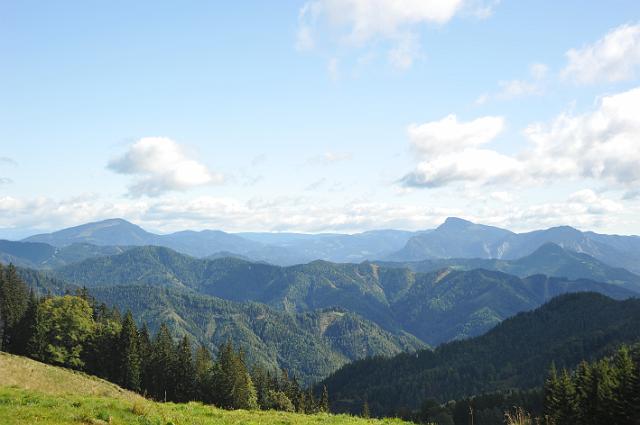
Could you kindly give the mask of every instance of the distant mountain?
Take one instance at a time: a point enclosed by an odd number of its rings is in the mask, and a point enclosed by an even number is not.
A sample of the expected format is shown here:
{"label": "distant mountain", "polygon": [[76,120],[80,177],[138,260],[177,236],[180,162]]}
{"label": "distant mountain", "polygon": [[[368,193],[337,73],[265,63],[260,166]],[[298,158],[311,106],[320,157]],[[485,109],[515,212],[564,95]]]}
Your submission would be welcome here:
{"label": "distant mountain", "polygon": [[309,261],[316,260],[322,260],[334,262],[358,262],[382,258],[391,253],[402,248],[410,238],[418,233],[414,232],[395,230],[376,230],[351,235],[345,234],[319,234],[315,235],[309,234],[283,233],[240,233],[239,235],[258,242],[287,249],[298,254]]}
{"label": "distant mountain", "polygon": [[546,243],[554,243],[568,250],[587,254],[611,266],[625,268],[631,271],[640,273],[640,236],[630,236],[604,235],[591,232],[583,232],[568,226],[563,226],[520,234],[489,226],[480,225],[456,218],[449,218],[442,225],[430,232],[421,233],[412,237],[403,248],[384,258],[390,261],[419,261],[427,259],[456,258],[515,259],[529,255]]}
{"label": "distant mountain", "polygon": [[5,263],[12,263],[18,266],[40,269],[50,269],[81,261],[90,258],[101,256],[112,255],[124,252],[128,247],[110,246],[99,246],[86,243],[74,243],[64,247],[58,248],[48,244],[39,242],[25,242],[0,240],[0,262]]}
{"label": "distant mountain", "polygon": [[153,234],[146,231],[140,227],[122,219],[109,219],[103,221],[85,224],[57,231],[52,233],[35,235],[24,239],[25,242],[37,242],[46,243],[58,247],[62,247],[76,243],[89,243],[95,245],[125,245],[123,246],[152,245],[157,244],[158,239],[158,235]]}
{"label": "distant mountain", "polygon": [[480,334],[505,319],[521,311],[535,308],[554,296],[566,292],[597,291],[616,298],[631,297],[634,293],[618,286],[586,280],[570,280],[539,275],[524,279],[496,271],[480,270],[465,271],[445,269],[429,273],[417,273],[407,269],[381,267],[373,263],[344,264],[316,261],[308,264],[285,267],[249,262],[235,258],[225,258],[210,260],[193,258],[162,247],[137,247],[118,255],[94,258],[57,269],[52,275],[73,284],[90,287],[141,284],[170,288],[189,289],[199,293],[239,302],[260,302],[281,310],[293,313],[336,307],[355,313],[391,332],[407,331],[430,345]]}
{"label": "distant mountain", "polygon": [[472,339],[445,344],[432,351],[424,350],[414,354],[400,354],[391,358],[375,358],[357,361],[342,368],[320,384],[328,386],[332,408],[337,411],[359,412],[365,399],[374,413],[380,415],[389,415],[404,408],[417,409],[424,400],[431,398],[443,402],[473,395],[501,390],[534,388],[542,385],[552,361],[559,368],[573,368],[582,360],[596,359],[610,353],[621,344],[640,341],[640,300],[615,301],[595,293],[568,294],[556,298],[534,311],[519,314],[506,320],[484,335]]}
{"label": "distant mountain", "polygon": [[445,222],[433,231],[422,233],[411,238],[402,249],[391,255],[389,259],[409,261],[431,258],[490,258],[499,257],[501,244],[503,240],[512,236],[512,232],[495,227],[476,224],[457,218],[448,218]]}
{"label": "distant mountain", "polygon": [[339,262],[359,262],[364,260],[382,258],[403,247],[412,236],[419,233],[396,230],[383,230],[366,232],[352,235],[344,234],[253,233],[243,233],[233,234],[215,230],[192,231],[188,230],[162,235],[152,233],[122,219],[110,219],[98,222],[90,223],[46,234],[35,235],[27,238],[22,241],[45,243],[57,247],[63,247],[76,243],[86,243],[101,246],[142,246],[151,245],[167,247],[182,253],[201,258],[211,256],[223,252],[257,261],[281,265],[289,265],[306,263],[318,259]]}
{"label": "distant mountain", "polygon": [[612,267],[587,254],[571,251],[553,243],[545,243],[528,256],[515,260],[482,259],[478,258],[435,259],[416,262],[404,262],[400,263],[388,262],[376,262],[384,267],[407,267],[417,272],[430,272],[446,268],[452,268],[462,270],[483,269],[499,271],[521,277],[526,277],[537,274],[543,274],[549,276],[564,277],[570,279],[587,279],[615,284],[636,292],[640,294],[640,276],[621,268]]}

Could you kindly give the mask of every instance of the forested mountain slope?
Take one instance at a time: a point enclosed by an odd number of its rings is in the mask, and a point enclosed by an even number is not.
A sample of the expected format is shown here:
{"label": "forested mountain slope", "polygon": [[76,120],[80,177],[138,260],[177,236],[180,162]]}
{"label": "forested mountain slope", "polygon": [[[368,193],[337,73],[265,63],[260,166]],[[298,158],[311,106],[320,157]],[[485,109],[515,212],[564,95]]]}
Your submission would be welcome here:
{"label": "forested mountain slope", "polygon": [[291,313],[338,307],[357,314],[391,332],[408,331],[431,346],[457,338],[479,335],[517,312],[535,308],[554,296],[565,292],[596,291],[617,298],[629,297],[634,293],[617,286],[585,280],[570,280],[537,276],[523,279],[499,272],[483,270],[464,271],[445,269],[429,273],[416,273],[406,269],[381,267],[372,263],[340,264],[318,261],[302,265],[282,267],[250,262],[232,258],[204,260],[186,256],[166,248],[154,247],[137,247],[118,255],[91,259],[58,269],[53,276],[79,286],[106,286],[140,284],[176,288],[188,288],[199,293],[235,301],[247,301],[260,302]]}
{"label": "forested mountain slope", "polygon": [[333,409],[357,411],[365,398],[377,414],[388,414],[404,407],[415,409],[425,399],[432,398],[443,402],[485,392],[515,388],[523,389],[541,386],[552,362],[559,368],[574,368],[581,360],[598,358],[613,351],[622,343],[632,343],[640,340],[640,299],[616,301],[596,293],[566,294],[556,298],[534,311],[521,313],[503,322],[484,335],[472,339],[444,344],[433,351],[427,350],[412,354],[401,354],[389,359],[375,358],[358,361],[344,367],[321,383],[329,388]]}

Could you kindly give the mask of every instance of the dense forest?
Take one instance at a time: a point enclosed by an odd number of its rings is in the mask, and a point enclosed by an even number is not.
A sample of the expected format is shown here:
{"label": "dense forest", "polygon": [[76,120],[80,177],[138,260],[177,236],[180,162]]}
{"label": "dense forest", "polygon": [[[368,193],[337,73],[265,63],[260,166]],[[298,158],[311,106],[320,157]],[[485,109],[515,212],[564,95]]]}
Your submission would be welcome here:
{"label": "dense forest", "polygon": [[40,361],[90,373],[157,400],[183,402],[197,400],[228,409],[269,409],[312,413],[329,410],[326,388],[316,397],[311,391],[304,391],[298,381],[284,370],[268,370],[259,365],[248,365],[242,349],[236,350],[230,340],[222,345],[215,360],[208,349],[200,344],[194,352],[192,342],[186,335],[177,343],[164,323],[153,337],[145,325],[138,329],[130,311],[122,316],[117,308],[110,308],[92,298],[85,289],[73,295],[37,297],[20,278],[14,266],[0,267],[0,350],[33,358]]}
{"label": "dense forest", "polygon": [[386,416],[419,410],[425,400],[433,399],[440,404],[484,394],[541,388],[548,369],[553,361],[559,367],[573,368],[583,360],[593,360],[610,354],[622,344],[640,340],[640,299],[616,301],[595,293],[580,293],[560,296],[534,311],[519,314],[505,321],[486,334],[476,338],[441,345],[434,350],[422,350],[413,354],[402,354],[389,358],[377,357],[354,362],[342,368],[321,383],[329,388],[332,408],[338,411],[359,412],[365,400],[373,415]]}
{"label": "dense forest", "polygon": [[636,425],[640,422],[640,344],[632,347],[623,346],[612,356],[590,363],[583,360],[573,372],[563,369],[559,372],[553,366],[544,385],[545,400],[544,405],[544,417],[549,423],[558,424],[595,425],[599,424]]}
{"label": "dense forest", "polygon": [[[119,255],[93,258],[57,269],[52,274],[58,279],[80,286],[94,287],[99,286],[146,285],[179,289],[189,289],[200,294],[237,302],[257,302],[288,313],[303,312],[337,307],[356,314],[393,334],[409,333],[424,343],[431,346],[484,333],[506,318],[520,312],[536,308],[553,297],[567,292],[594,291],[619,299],[631,297],[638,294],[622,286],[584,279],[572,280],[542,276],[522,278],[497,271],[479,269],[466,271],[444,267],[428,273],[417,273],[405,268],[385,267],[366,262],[359,264],[339,264],[321,261],[287,267],[250,262],[234,258],[198,259],[181,254],[168,248],[147,246],[133,248]],[[607,274],[612,281],[618,279],[617,275]],[[532,267],[531,271],[544,269]]]}

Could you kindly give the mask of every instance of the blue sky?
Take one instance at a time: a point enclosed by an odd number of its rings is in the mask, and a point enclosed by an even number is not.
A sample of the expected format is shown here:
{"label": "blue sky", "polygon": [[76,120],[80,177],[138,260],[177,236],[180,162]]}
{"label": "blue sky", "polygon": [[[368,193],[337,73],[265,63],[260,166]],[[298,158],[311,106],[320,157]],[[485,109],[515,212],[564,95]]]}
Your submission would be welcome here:
{"label": "blue sky", "polygon": [[36,2],[8,0],[0,5],[0,238],[120,216],[157,231],[211,228],[233,231],[359,231],[378,228],[425,229],[452,215],[522,231],[565,223],[583,229],[630,234],[640,232],[640,120],[633,112],[640,110],[640,3],[633,1],[351,0],[248,2]]}

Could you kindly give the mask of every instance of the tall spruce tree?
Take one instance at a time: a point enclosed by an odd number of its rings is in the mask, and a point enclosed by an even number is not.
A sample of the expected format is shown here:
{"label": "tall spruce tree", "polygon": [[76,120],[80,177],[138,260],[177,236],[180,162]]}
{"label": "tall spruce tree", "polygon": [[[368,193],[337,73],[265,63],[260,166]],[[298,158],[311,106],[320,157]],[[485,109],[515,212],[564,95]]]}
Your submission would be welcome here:
{"label": "tall spruce tree", "polygon": [[152,373],[151,369],[152,345],[150,334],[147,326],[145,322],[140,330],[138,336],[140,360],[141,362],[141,392],[146,395],[150,392],[152,386],[151,381]]}
{"label": "tall spruce tree", "polygon": [[185,335],[179,344],[177,348],[176,356],[175,375],[176,394],[175,401],[182,402],[192,401],[195,395],[196,380],[196,376],[192,351],[192,345],[189,338]]}
{"label": "tall spruce tree", "polygon": [[153,343],[153,347],[150,364],[150,372],[151,388],[150,393],[153,398],[163,401],[171,401],[175,399],[175,379],[174,381],[176,360],[174,343],[167,325],[162,323]]}
{"label": "tall spruce tree", "polygon": [[141,387],[141,364],[139,348],[138,331],[131,312],[129,310],[125,315],[119,337],[118,346],[119,367],[118,368],[118,383],[125,388],[135,391],[140,391]]}
{"label": "tall spruce tree", "polygon": [[205,403],[212,404],[215,399],[215,390],[213,380],[213,362],[211,354],[205,345],[201,345],[196,349],[195,360],[195,378],[196,382],[195,386],[196,390],[196,397]]}
{"label": "tall spruce tree", "polygon": [[29,300],[29,292],[27,286],[18,275],[15,267],[10,263],[8,267],[0,269],[2,276],[0,283],[0,312],[2,316],[0,319],[3,325],[3,334],[0,349],[9,352],[14,352],[15,346],[15,340],[19,332],[18,325],[26,311]]}

